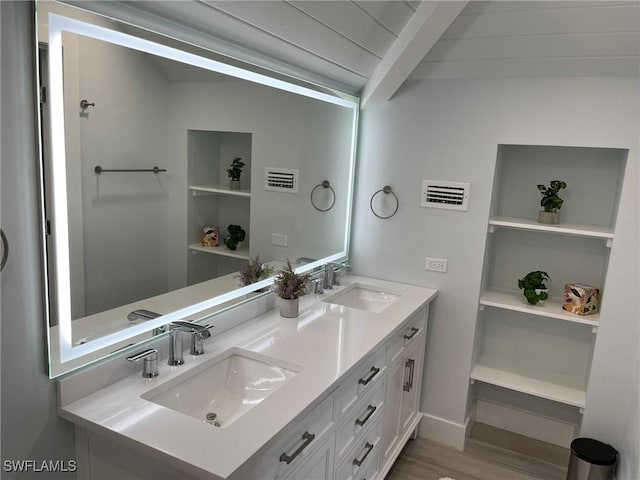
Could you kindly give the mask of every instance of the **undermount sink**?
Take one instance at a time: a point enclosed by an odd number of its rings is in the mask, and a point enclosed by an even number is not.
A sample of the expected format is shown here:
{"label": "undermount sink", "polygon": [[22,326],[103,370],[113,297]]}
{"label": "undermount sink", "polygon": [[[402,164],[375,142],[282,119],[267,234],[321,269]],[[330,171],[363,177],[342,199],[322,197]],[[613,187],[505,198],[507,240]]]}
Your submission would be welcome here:
{"label": "undermount sink", "polygon": [[325,302],[363,310],[375,313],[380,313],[402,297],[401,295],[393,293],[382,291],[373,287],[356,284],[354,284],[343,291],[329,297],[324,300]]}
{"label": "undermount sink", "polygon": [[232,348],[210,363],[197,367],[172,381],[142,395],[144,399],[209,423],[217,427],[227,427],[262,401],[296,375],[302,369],[298,366],[288,365],[266,356],[236,348]]}

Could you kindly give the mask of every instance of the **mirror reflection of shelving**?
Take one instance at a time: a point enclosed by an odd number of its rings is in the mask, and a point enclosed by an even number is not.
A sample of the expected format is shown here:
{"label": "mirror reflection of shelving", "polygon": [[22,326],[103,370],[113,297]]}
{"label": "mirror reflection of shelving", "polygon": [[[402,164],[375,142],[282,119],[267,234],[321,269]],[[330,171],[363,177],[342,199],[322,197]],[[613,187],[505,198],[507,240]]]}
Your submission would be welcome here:
{"label": "mirror reflection of shelving", "polygon": [[[242,268],[242,263],[250,258],[250,222],[252,133],[196,130],[189,130],[187,143],[188,151],[188,244],[187,283],[191,285],[235,272]],[[227,170],[235,157],[241,157],[245,165],[241,171],[241,190],[231,190]],[[232,224],[241,226],[246,232],[245,238],[234,251],[223,244],[228,234],[227,227]],[[204,226],[219,227],[219,247],[206,247],[201,244],[201,231]]]}
{"label": "mirror reflection of shelving", "polygon": [[[615,242],[615,222],[628,150],[623,149],[520,145],[499,145],[482,281],[471,381],[479,383],[472,389],[478,415],[496,418],[504,415],[504,408],[558,423],[546,429],[539,439],[565,446],[578,432],[585,403],[594,345],[600,318],[599,314],[583,316],[562,310],[562,299],[565,283],[581,283],[595,286],[606,296],[605,282],[610,251]],[[547,184],[552,180],[565,180],[568,186],[559,194],[564,200],[558,226],[537,223],[537,213],[541,208],[537,184]],[[517,279],[534,270],[547,271],[550,277],[549,298],[544,305],[529,305],[517,286]],[[518,431],[533,436],[539,433]],[[535,403],[525,397],[537,398]],[[493,409],[500,404],[497,415]]]}

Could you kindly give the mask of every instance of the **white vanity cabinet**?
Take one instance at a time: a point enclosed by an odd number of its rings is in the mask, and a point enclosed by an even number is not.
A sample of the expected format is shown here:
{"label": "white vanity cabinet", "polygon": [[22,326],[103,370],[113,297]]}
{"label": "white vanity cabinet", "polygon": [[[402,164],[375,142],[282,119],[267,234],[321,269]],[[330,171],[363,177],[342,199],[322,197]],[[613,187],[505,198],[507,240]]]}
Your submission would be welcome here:
{"label": "white vanity cabinet", "polygon": [[390,362],[387,369],[387,385],[381,447],[381,471],[384,476],[391,467],[406,442],[416,428],[419,422],[419,406],[423,367],[428,310],[425,308],[414,315],[403,329],[389,341],[387,348],[387,362]]}
{"label": "white vanity cabinet", "polygon": [[[141,480],[152,478],[195,478],[222,480],[382,480],[420,421],[419,406],[427,323],[428,302],[437,292],[418,290],[412,305],[401,313],[366,315],[352,308],[342,312],[341,323],[356,332],[357,343],[346,346],[335,328],[335,317],[328,316],[325,324],[318,322],[308,339],[304,330],[296,330],[286,348],[299,348],[295,355],[305,355],[304,359],[292,355],[289,359],[284,348],[273,355],[301,366],[298,374],[283,387],[277,400],[272,396],[235,423],[219,430],[149,404],[142,395],[147,388],[143,379],[128,377],[118,386],[108,387],[61,409],[65,417],[77,424],[78,467],[83,479],[122,478]],[[108,430],[111,424],[123,425],[127,422],[136,423],[134,435],[127,436],[130,431]],[[273,420],[289,408],[299,408],[297,415],[285,423]],[[317,348],[319,335],[336,335],[331,347]],[[161,435],[165,431],[156,429],[160,417],[170,429],[176,444]],[[144,423],[138,412],[147,411],[156,418],[153,423]],[[244,456],[243,452],[257,436],[262,443]],[[92,419],[98,415],[110,419],[118,417],[107,426]],[[292,320],[283,321],[285,334],[290,334]],[[173,371],[166,367],[159,377],[171,375]],[[298,400],[310,389],[317,393]],[[131,421],[128,413],[133,410],[138,413]],[[122,395],[130,395],[131,399],[123,400]],[[264,428],[273,433],[266,437]],[[232,460],[234,465],[223,470]],[[322,303],[317,311],[325,311]]]}

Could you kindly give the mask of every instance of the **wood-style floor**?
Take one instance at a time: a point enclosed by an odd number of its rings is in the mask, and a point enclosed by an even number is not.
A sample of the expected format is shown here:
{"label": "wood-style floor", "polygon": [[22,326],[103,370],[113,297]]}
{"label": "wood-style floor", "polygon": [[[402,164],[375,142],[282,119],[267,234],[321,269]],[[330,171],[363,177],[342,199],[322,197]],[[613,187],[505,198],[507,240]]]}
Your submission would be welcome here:
{"label": "wood-style floor", "polygon": [[486,425],[475,424],[463,452],[422,439],[410,440],[387,476],[385,480],[437,480],[444,476],[459,480],[565,480],[570,453],[569,450],[491,427]]}

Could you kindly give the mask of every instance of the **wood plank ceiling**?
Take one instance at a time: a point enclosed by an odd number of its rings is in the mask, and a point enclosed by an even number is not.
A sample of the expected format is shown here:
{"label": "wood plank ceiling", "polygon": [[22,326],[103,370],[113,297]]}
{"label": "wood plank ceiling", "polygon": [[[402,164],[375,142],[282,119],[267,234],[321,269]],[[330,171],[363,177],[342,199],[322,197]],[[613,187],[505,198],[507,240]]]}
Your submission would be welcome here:
{"label": "wood plank ceiling", "polygon": [[[398,65],[388,61],[389,57],[413,48],[412,56],[419,55],[394,82],[401,82],[412,72],[411,79],[477,78],[507,76],[638,76],[640,48],[640,1],[601,1],[457,1],[445,0],[441,2],[356,0],[352,1],[282,0],[260,1],[177,0],[147,1],[130,0],[119,2],[104,2],[124,6],[140,15],[172,23],[193,32],[259,54],[258,61],[268,59],[272,65],[291,66],[289,73],[353,93],[371,90],[372,77],[391,76]],[[430,41],[415,42],[413,37],[405,38],[410,29],[418,37],[435,26],[438,35]],[[449,18],[429,19],[427,13],[437,10],[437,3]]]}

